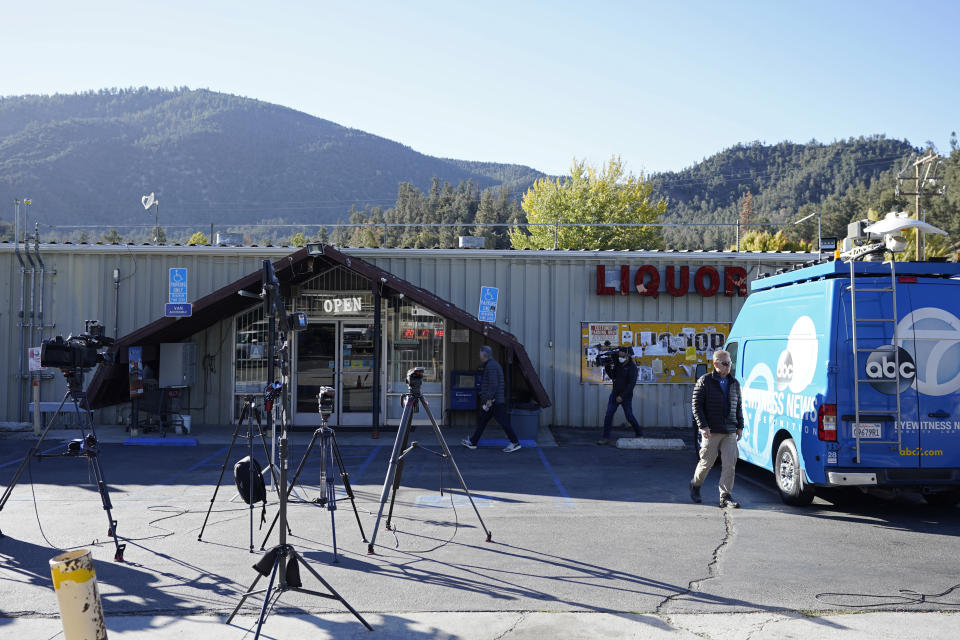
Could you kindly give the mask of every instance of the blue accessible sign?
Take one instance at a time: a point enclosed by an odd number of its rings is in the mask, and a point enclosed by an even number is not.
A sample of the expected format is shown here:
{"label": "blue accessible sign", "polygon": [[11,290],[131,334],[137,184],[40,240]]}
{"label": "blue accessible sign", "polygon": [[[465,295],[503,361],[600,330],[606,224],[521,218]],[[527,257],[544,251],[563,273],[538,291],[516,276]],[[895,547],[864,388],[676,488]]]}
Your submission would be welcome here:
{"label": "blue accessible sign", "polygon": [[499,292],[498,288],[492,287],[481,287],[481,291],[478,317],[479,321],[491,323],[495,322],[497,305],[498,305]]}
{"label": "blue accessible sign", "polygon": [[192,303],[165,303],[165,317],[190,317],[192,314]]}
{"label": "blue accessible sign", "polygon": [[188,300],[187,268],[169,268],[168,302],[185,304]]}

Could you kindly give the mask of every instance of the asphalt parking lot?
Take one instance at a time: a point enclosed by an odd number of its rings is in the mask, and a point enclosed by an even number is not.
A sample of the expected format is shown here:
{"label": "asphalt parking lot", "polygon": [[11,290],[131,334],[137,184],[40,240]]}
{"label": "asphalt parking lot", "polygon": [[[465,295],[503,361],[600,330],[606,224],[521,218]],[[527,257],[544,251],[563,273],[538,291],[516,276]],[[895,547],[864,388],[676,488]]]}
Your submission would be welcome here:
{"label": "asphalt parking lot", "polygon": [[[300,501],[290,506],[291,542],[358,611],[385,617],[430,612],[576,612],[634,614],[653,630],[668,627],[671,616],[712,613],[895,611],[949,611],[960,609],[960,509],[935,509],[910,496],[888,501],[865,499],[856,506],[839,508],[821,500],[803,510],[780,502],[768,473],[741,465],[735,490],[743,508],[721,510],[715,505],[717,468],[704,486],[704,504],[691,504],[686,487],[694,464],[693,451],[621,450],[593,445],[591,434],[559,430],[557,447],[529,448],[507,455],[492,447],[469,451],[454,445],[454,454],[494,540],[488,543],[468,502],[454,488],[456,478],[426,451],[409,457],[396,507],[396,531],[379,530],[376,555],[368,555],[348,501],[341,501],[335,515],[340,562],[332,563],[330,512],[315,504]],[[259,507],[255,512],[256,555],[248,552],[248,508],[237,500],[229,467],[202,541],[197,540],[227,446],[131,447],[108,443],[101,454],[120,534],[128,543],[124,564],[114,562],[100,500],[83,459],[35,461],[0,515],[0,628],[21,619],[57,616],[47,561],[63,547],[92,547],[106,616],[154,616],[221,615],[230,611],[255,574],[250,566],[260,558]],[[388,438],[343,446],[344,460],[357,492],[361,521],[369,537],[392,442]],[[287,592],[276,609],[285,614],[342,612],[337,603]],[[5,484],[32,441],[24,439],[0,440],[0,480]],[[316,496],[319,460],[312,457],[296,494],[308,500]],[[277,509],[273,493],[267,508],[268,524]],[[305,447],[294,445],[292,459],[298,461]]]}

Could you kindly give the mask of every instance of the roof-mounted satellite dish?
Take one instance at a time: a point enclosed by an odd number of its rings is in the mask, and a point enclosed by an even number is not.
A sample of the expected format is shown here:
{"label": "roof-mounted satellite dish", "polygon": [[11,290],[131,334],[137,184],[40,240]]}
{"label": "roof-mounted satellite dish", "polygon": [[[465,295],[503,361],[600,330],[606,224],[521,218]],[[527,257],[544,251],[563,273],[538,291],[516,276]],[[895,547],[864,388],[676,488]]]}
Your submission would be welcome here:
{"label": "roof-mounted satellite dish", "polygon": [[895,234],[906,229],[918,229],[921,233],[948,235],[945,231],[928,223],[910,217],[907,212],[899,212],[891,211],[881,220],[864,228],[863,232],[878,235]]}
{"label": "roof-mounted satellite dish", "polygon": [[156,202],[155,193],[152,192],[148,195],[142,196],[141,201],[143,206],[145,210],[149,210]]}

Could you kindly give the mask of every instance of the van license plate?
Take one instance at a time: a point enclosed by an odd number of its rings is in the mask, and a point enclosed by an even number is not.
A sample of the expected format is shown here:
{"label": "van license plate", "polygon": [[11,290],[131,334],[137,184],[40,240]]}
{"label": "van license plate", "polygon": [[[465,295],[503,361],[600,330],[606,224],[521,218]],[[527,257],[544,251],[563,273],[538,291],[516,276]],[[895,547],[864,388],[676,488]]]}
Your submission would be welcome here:
{"label": "van license plate", "polygon": [[856,438],[858,437],[862,439],[877,439],[881,438],[881,425],[877,423],[861,423],[858,425],[854,425],[853,432],[853,437]]}

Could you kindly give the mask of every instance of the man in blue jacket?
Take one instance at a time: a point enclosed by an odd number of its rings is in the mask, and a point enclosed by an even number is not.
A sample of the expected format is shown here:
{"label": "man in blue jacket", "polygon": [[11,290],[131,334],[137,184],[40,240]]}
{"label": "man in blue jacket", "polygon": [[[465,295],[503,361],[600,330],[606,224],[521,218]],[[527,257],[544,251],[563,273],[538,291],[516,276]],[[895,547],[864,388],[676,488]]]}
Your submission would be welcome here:
{"label": "man in blue jacket", "polygon": [[476,449],[481,436],[489,421],[493,418],[497,419],[511,443],[502,451],[509,453],[519,450],[521,446],[517,437],[512,428],[506,406],[505,378],[502,368],[497,361],[493,359],[491,347],[484,345],[480,350],[480,357],[482,364],[482,371],[481,384],[479,393],[481,405],[477,427],[472,437],[463,439],[461,444],[470,449]]}
{"label": "man in blue jacket", "polygon": [[605,445],[609,443],[611,434],[613,418],[618,408],[622,407],[626,418],[633,428],[636,437],[642,437],[642,430],[632,411],[632,395],[637,382],[639,372],[628,347],[622,347],[618,350],[616,362],[605,369],[608,376],[612,381],[612,387],[604,420],[604,426],[601,438],[597,441],[597,445]]}

